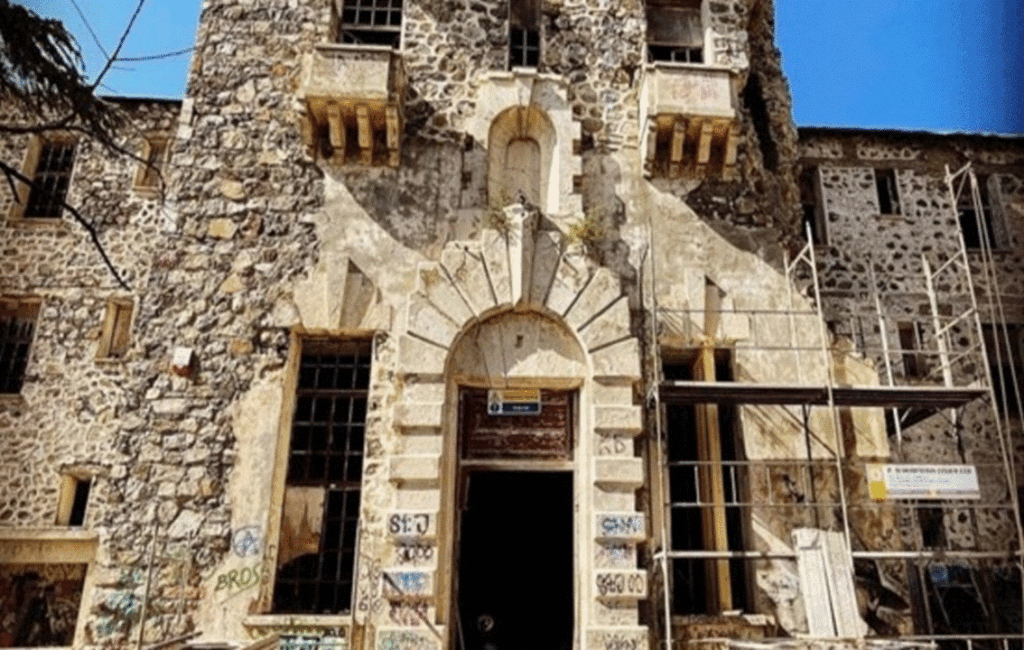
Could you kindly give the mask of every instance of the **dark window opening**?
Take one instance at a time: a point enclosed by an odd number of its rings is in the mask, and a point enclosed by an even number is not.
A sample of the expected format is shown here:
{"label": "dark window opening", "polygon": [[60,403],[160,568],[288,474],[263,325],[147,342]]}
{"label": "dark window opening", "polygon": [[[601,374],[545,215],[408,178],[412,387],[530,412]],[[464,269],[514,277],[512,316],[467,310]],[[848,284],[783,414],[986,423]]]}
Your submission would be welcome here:
{"label": "dark window opening", "polygon": [[757,75],[751,74],[743,91],[743,102],[750,112],[760,151],[766,168],[770,171],[776,171],[778,164],[778,152],[776,144],[771,134],[770,118],[766,101]]}
{"label": "dark window opening", "polygon": [[976,175],[980,201],[980,214],[974,202],[969,182],[965,182],[958,200],[958,214],[960,227],[964,238],[964,246],[969,249],[982,249],[983,236],[988,248],[999,248],[1001,243],[995,225],[994,214],[988,189],[989,179],[988,175]]}
{"label": "dark window opening", "polygon": [[538,67],[540,54],[540,25],[539,21],[540,9],[538,0],[510,0],[509,7],[509,69],[516,67]]}
{"label": "dark window opening", "polygon": [[40,149],[38,163],[34,172],[32,186],[23,216],[27,218],[60,218],[63,206],[68,190],[75,154],[75,144],[71,142],[45,142]]}
{"label": "dark window opening", "polygon": [[815,165],[801,169],[798,179],[802,210],[802,229],[805,236],[809,226],[812,243],[820,245],[828,244],[828,240],[818,186],[818,169]]}
{"label": "dark window opening", "polygon": [[651,0],[647,6],[647,40],[649,61],[659,61],[693,63],[703,63],[703,33],[701,21],[699,0],[692,0],[670,3],[663,0]]}
{"label": "dark window opening", "polygon": [[927,355],[921,353],[923,337],[921,323],[913,322],[899,322],[897,326],[904,376],[908,378],[922,378],[927,377],[929,370],[927,360]]}
{"label": "dark window opening", "polygon": [[917,516],[922,538],[922,543],[924,548],[945,548],[945,534],[944,513],[942,508],[938,507],[922,507],[917,510]]}
{"label": "dark window opening", "polygon": [[343,43],[390,46],[395,48],[399,47],[401,34],[402,0],[344,0],[340,20],[339,41]]}
{"label": "dark window opening", "polygon": [[0,393],[14,394],[19,393],[23,385],[36,318],[39,305],[28,303],[0,303]]}
{"label": "dark window opening", "polygon": [[982,324],[982,330],[996,404],[996,408],[1003,417],[1021,418],[1021,414],[1017,398],[1019,383],[1024,377],[1024,325],[1016,324],[1007,324],[1004,332],[1003,325]]}
{"label": "dark window opening", "polygon": [[370,342],[309,342],[301,360],[290,450],[277,577],[274,594],[274,611],[280,613],[338,613],[350,610],[361,490],[364,431],[370,372]]}
{"label": "dark window opening", "polygon": [[[671,537],[672,551],[738,551],[746,549],[743,501],[744,480],[736,461],[741,460],[735,407],[726,405],[673,404],[665,407],[666,418]],[[749,610],[751,605],[746,562],[742,559],[677,558],[673,560],[672,577],[673,612],[677,614],[717,614],[729,609]],[[692,381],[699,378],[693,361],[665,363],[663,373],[666,380]],[[731,360],[727,350],[715,350],[715,381],[732,381]],[[717,420],[708,440],[699,439],[700,419],[709,417],[717,411]],[[731,594],[729,600],[715,593],[713,585],[721,578],[723,571],[727,571]],[[718,468],[708,464],[710,452],[708,446],[712,437],[717,437],[722,464]],[[709,495],[712,472],[720,473],[722,488],[721,496]],[[726,548],[716,548],[715,531],[725,527]]]}
{"label": "dark window opening", "polygon": [[87,479],[77,479],[75,482],[73,499],[68,524],[70,526],[82,526],[85,522],[85,518],[88,500],[91,487],[91,480]]}
{"label": "dark window opening", "polygon": [[891,169],[875,169],[874,171],[876,188],[880,214],[887,215],[900,215],[901,211],[895,170]]}

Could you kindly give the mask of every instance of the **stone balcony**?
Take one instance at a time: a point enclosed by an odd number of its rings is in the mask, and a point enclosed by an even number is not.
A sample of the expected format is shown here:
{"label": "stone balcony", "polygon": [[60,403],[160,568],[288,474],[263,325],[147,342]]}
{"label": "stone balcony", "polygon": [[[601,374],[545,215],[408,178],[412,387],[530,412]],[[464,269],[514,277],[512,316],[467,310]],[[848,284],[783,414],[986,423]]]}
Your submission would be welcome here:
{"label": "stone balcony", "polygon": [[318,148],[320,155],[338,162],[356,161],[365,164],[385,163],[392,166],[399,165],[405,79],[402,60],[398,52],[389,47],[364,45],[318,44],[304,66],[300,94],[305,101],[307,112],[304,135],[307,145]]}
{"label": "stone balcony", "polygon": [[682,174],[706,175],[715,172],[730,178],[735,168],[738,131],[736,116],[737,91],[733,72],[727,68],[699,64],[659,63],[646,67],[641,98],[647,129],[647,141],[643,143],[648,173],[675,176]]}

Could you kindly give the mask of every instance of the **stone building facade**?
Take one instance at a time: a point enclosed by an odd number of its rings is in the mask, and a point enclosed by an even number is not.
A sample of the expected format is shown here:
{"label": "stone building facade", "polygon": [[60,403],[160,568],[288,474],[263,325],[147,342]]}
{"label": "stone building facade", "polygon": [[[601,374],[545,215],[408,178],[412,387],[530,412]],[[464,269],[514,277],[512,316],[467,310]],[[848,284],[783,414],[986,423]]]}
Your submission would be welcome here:
{"label": "stone building facade", "polygon": [[[149,167],[63,133],[0,142],[3,160],[21,160],[34,188],[0,189],[0,368],[0,647],[231,647],[284,645],[381,650],[540,646],[622,650],[809,638],[839,646],[918,635],[1021,634],[1020,404],[997,388],[1014,386],[1024,334],[1024,146],[1019,139],[794,128],[768,0],[473,0],[206,0],[184,101],[117,100],[133,126],[124,141]],[[124,286],[119,285],[85,232],[59,207],[62,199],[87,215]],[[948,187],[978,179],[977,202],[954,198]]]}

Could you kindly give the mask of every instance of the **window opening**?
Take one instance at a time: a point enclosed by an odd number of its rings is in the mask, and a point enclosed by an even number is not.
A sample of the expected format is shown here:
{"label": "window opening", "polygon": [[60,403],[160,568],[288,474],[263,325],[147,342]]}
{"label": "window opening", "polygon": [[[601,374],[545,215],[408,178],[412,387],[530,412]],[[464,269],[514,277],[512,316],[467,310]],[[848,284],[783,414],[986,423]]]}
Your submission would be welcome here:
{"label": "window opening", "polygon": [[97,352],[97,358],[122,358],[127,352],[130,341],[130,328],[133,306],[131,302],[123,301],[110,301],[107,305],[102,334]]}
{"label": "window opening", "polygon": [[401,34],[402,0],[343,0],[338,41],[345,43],[389,46],[395,48],[399,47]]}
{"label": "window opening", "polygon": [[33,177],[33,183],[23,216],[27,218],[60,218],[68,190],[75,152],[75,142],[60,141],[62,142],[44,142],[41,146],[37,165]]}
{"label": "window opening", "polygon": [[[1014,375],[1019,382],[1024,375],[1024,324],[1008,324],[1004,333],[1002,324],[981,324],[989,366],[991,370],[993,388],[998,412],[1005,417],[1020,418],[1021,414],[1016,396],[1017,386],[1014,382]],[[1007,347],[1007,334],[1009,339],[1009,347]]]}
{"label": "window opening", "polygon": [[510,37],[509,58],[509,69],[516,67],[537,67],[539,63],[540,49],[539,6],[539,0],[510,0],[509,11]]}
{"label": "window opening", "polygon": [[[734,406],[713,404],[666,404],[669,495],[672,504],[669,513],[672,551],[745,551],[743,499],[744,482],[736,462],[742,460],[736,432],[737,422]],[[749,610],[749,589],[745,562],[742,558],[724,559],[678,558],[673,560],[672,577],[673,609],[676,614],[715,614],[734,609]],[[682,362],[667,364],[662,368],[666,380],[732,381],[731,356],[728,351],[707,349]]]}
{"label": "window opening", "polygon": [[647,6],[647,43],[649,60],[688,63],[703,63],[703,34],[699,0],[688,0],[684,2],[667,2],[663,0],[650,0]]}
{"label": "window opening", "polygon": [[803,217],[803,234],[806,234],[807,227],[810,226],[812,242],[818,245],[824,245],[828,243],[827,231],[820,199],[820,193],[818,187],[818,167],[810,166],[802,169],[798,178]]}
{"label": "window opening", "polygon": [[902,355],[903,370],[905,378],[926,378],[929,371],[926,355],[920,352],[923,348],[922,342],[924,338],[920,322],[899,322],[897,326],[900,348]]}
{"label": "window opening", "polygon": [[159,188],[169,146],[168,140],[164,138],[153,138],[146,141],[145,163],[140,163],[136,179],[136,187],[142,189],[155,189]]}
{"label": "window opening", "polygon": [[880,214],[887,215],[897,215],[901,214],[901,209],[899,199],[895,170],[893,169],[874,169],[877,196]]}
{"label": "window opening", "polygon": [[308,343],[301,358],[289,456],[274,600],[274,612],[327,614],[348,611],[351,606],[355,552],[361,489],[364,431],[369,383],[371,346],[369,341],[335,343],[317,340]]}
{"label": "window opening", "polygon": [[0,393],[14,394],[19,393],[23,385],[39,304],[32,303],[4,302],[0,301]]}
{"label": "window opening", "polygon": [[923,548],[945,548],[945,535],[944,512],[942,507],[919,507],[917,511],[918,522],[921,530]]}
{"label": "window opening", "polygon": [[750,112],[759,147],[765,166],[770,172],[777,169],[779,156],[776,144],[771,134],[769,112],[759,80],[756,74],[750,74],[743,91],[743,100],[744,104]]}
{"label": "window opening", "polygon": [[989,175],[976,175],[979,193],[981,209],[980,216],[974,204],[969,182],[965,182],[958,200],[958,213],[960,226],[964,239],[965,247],[969,249],[980,249],[982,245],[983,228],[988,248],[999,248],[1002,244],[996,230],[995,214],[993,209],[989,191]]}

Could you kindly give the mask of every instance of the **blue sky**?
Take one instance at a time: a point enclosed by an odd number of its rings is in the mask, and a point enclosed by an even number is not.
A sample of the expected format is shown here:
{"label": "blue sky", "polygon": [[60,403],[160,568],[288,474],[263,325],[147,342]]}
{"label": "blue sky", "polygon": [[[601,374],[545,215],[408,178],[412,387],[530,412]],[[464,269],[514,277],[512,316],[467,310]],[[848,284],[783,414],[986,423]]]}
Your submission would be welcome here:
{"label": "blue sky", "polygon": [[[1024,134],[1024,0],[775,0],[777,39],[793,94],[795,122],[801,126],[833,126]],[[201,0],[147,0],[122,51],[122,56],[154,55],[193,46]],[[88,73],[95,74],[102,65],[102,56],[75,9],[75,1],[108,51],[112,51],[138,0],[23,0],[34,11],[64,20],[86,52]],[[189,54],[163,60],[120,64],[105,79],[106,94],[153,97],[182,97],[190,58]]]}

